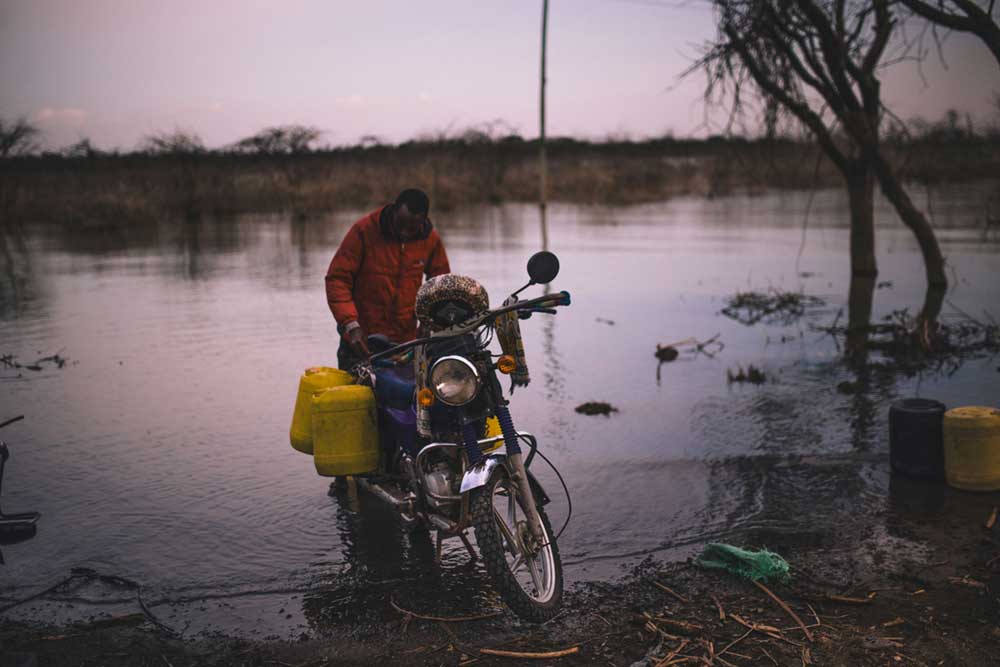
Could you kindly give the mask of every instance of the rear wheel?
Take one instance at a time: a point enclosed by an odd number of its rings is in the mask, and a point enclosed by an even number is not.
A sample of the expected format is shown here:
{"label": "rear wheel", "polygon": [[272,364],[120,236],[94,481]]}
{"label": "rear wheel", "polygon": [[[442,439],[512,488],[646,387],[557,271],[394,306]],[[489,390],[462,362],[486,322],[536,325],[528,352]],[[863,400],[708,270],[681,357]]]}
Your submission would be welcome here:
{"label": "rear wheel", "polygon": [[489,573],[506,604],[520,617],[535,622],[543,622],[553,617],[560,610],[563,585],[562,569],[558,549],[549,520],[541,507],[537,507],[545,535],[544,542],[540,543],[531,532],[525,511],[526,502],[504,468],[497,467],[487,484],[473,493],[471,508],[472,518],[480,554]]}

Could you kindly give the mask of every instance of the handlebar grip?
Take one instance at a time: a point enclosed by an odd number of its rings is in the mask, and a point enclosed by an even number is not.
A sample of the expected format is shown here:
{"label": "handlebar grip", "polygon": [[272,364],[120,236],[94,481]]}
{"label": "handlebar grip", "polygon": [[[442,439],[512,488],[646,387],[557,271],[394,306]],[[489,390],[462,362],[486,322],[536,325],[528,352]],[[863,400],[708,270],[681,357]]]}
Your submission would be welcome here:
{"label": "handlebar grip", "polygon": [[568,306],[571,304],[571,297],[569,292],[565,291],[561,291],[560,293],[552,296],[552,298],[542,301],[538,306],[545,307]]}

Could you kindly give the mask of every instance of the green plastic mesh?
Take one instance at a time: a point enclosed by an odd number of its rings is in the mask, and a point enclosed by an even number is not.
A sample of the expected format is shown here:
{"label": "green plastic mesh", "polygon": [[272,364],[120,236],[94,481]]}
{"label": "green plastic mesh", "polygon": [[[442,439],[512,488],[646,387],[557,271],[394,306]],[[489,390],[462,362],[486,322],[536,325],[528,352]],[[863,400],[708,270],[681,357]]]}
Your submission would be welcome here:
{"label": "green plastic mesh", "polygon": [[750,551],[727,544],[721,543],[708,543],[695,562],[699,566],[712,569],[721,569],[745,578],[755,581],[766,581],[773,579],[780,581],[790,580],[789,565],[780,555],[766,550]]}

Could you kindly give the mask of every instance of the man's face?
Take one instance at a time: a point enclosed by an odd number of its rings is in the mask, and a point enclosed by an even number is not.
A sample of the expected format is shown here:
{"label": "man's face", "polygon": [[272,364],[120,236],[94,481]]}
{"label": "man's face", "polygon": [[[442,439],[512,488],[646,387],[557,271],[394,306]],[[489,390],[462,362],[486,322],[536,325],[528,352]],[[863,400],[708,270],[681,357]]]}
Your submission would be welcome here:
{"label": "man's face", "polygon": [[398,234],[403,242],[415,239],[420,234],[426,219],[426,215],[414,215],[404,203],[395,210],[395,223]]}

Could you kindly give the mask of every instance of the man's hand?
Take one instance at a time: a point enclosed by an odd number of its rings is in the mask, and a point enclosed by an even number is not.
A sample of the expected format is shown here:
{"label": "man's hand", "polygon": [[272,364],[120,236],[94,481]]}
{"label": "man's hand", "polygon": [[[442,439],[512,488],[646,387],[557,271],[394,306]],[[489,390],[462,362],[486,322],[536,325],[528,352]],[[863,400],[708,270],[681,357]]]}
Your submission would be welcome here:
{"label": "man's hand", "polygon": [[367,337],[363,329],[359,326],[348,329],[346,333],[347,342],[355,353],[361,358],[367,360],[370,354],[366,341]]}

